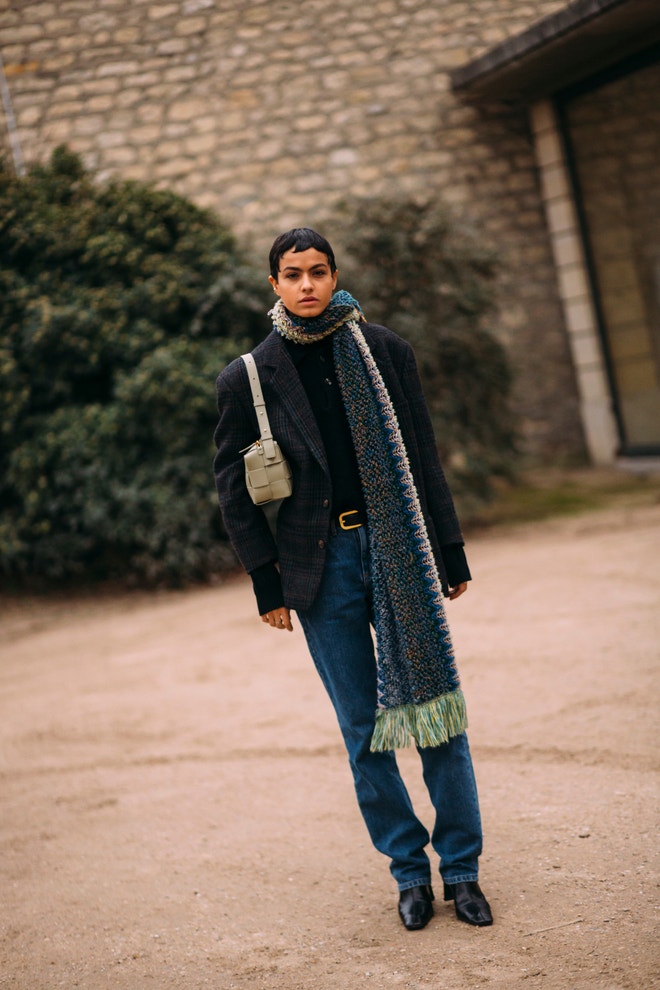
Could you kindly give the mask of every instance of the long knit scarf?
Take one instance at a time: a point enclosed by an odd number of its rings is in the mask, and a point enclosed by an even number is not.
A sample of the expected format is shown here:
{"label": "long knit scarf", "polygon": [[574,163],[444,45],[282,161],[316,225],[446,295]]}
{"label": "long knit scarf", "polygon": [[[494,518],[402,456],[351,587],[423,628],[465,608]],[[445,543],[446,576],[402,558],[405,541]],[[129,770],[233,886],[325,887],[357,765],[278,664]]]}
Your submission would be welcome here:
{"label": "long knit scarf", "polygon": [[291,315],[280,300],[270,312],[275,330],[285,338],[301,343],[315,343],[332,333],[335,369],[354,444],[366,504],[373,587],[377,661],[378,704],[371,751],[385,751],[409,745],[411,737],[419,747],[436,746],[463,732],[468,722],[443,604],[441,585],[397,417],[388,391],[359,325],[365,319],[357,302],[345,291],[336,292],[326,310],[318,317],[302,318]]}

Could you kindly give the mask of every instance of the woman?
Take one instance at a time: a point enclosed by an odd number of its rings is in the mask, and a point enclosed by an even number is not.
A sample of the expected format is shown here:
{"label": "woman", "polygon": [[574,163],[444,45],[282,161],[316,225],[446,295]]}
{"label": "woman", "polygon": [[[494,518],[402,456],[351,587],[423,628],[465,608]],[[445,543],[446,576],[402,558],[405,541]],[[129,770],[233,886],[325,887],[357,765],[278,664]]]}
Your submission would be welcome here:
{"label": "woman", "polygon": [[[425,848],[430,840],[439,857],[445,900],[453,900],[458,919],[477,926],[492,925],[492,913],[477,881],[482,839],[478,799],[465,728],[467,720],[442,600],[455,600],[466,591],[470,577],[453,503],[439,460],[431,424],[410,345],[385,327],[367,323],[356,301],[347,292],[335,292],[338,274],[333,251],[326,239],[310,228],[296,228],[277,237],[270,251],[270,283],[279,299],[271,312],[274,330],[253,350],[273,435],[291,466],[294,493],[279,506],[275,537],[264,515],[246,493],[242,452],[259,435],[244,362],[234,360],[218,377],[215,477],[225,528],[241,562],[251,576],[262,621],[277,629],[292,630],[291,611],[296,610],[315,664],[336,711],[351,766],[359,806],[375,847],[388,856],[399,893],[398,914],[408,930],[424,928],[434,914],[430,864]],[[425,781],[436,815],[431,836],[414,812],[393,752],[412,738],[419,749]],[[377,649],[375,654],[371,629],[375,628]]]}

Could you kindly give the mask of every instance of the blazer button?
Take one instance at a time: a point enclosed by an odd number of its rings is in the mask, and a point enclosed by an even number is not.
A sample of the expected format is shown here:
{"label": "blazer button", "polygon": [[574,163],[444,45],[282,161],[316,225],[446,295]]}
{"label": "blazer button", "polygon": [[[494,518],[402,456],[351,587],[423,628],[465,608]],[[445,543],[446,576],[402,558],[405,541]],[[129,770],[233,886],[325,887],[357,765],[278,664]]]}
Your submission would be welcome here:
{"label": "blazer button", "polygon": [[324,540],[319,540],[318,543],[318,545],[320,549],[324,549],[326,544]]}
{"label": "blazer button", "polygon": [[329,507],[329,498],[328,500],[327,498],[323,500],[323,507],[325,508]]}

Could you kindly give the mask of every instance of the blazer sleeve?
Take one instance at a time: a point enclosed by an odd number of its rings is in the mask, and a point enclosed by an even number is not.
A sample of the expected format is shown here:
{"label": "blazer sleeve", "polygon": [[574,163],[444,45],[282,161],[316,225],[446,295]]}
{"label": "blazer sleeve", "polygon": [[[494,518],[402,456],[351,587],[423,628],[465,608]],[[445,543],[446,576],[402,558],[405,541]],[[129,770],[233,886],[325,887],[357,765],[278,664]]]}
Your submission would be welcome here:
{"label": "blazer sleeve", "polygon": [[216,388],[219,419],[214,436],[217,452],[214,461],[214,477],[224,526],[235,553],[246,571],[250,572],[263,565],[277,560],[277,547],[269,525],[262,509],[253,503],[247,491],[242,451],[253,443],[260,435],[249,389],[247,371],[243,372],[240,359],[227,367],[217,379]]}

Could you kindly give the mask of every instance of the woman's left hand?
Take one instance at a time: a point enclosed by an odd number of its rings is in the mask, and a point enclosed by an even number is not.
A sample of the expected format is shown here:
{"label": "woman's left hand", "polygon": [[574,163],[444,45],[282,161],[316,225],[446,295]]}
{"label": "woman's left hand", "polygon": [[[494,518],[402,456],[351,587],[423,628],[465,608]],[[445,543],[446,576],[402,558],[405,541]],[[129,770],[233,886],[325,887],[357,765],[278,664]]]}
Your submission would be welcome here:
{"label": "woman's left hand", "polygon": [[261,620],[274,628],[281,629],[293,630],[290,615],[290,610],[285,607],[280,607],[261,616]]}

